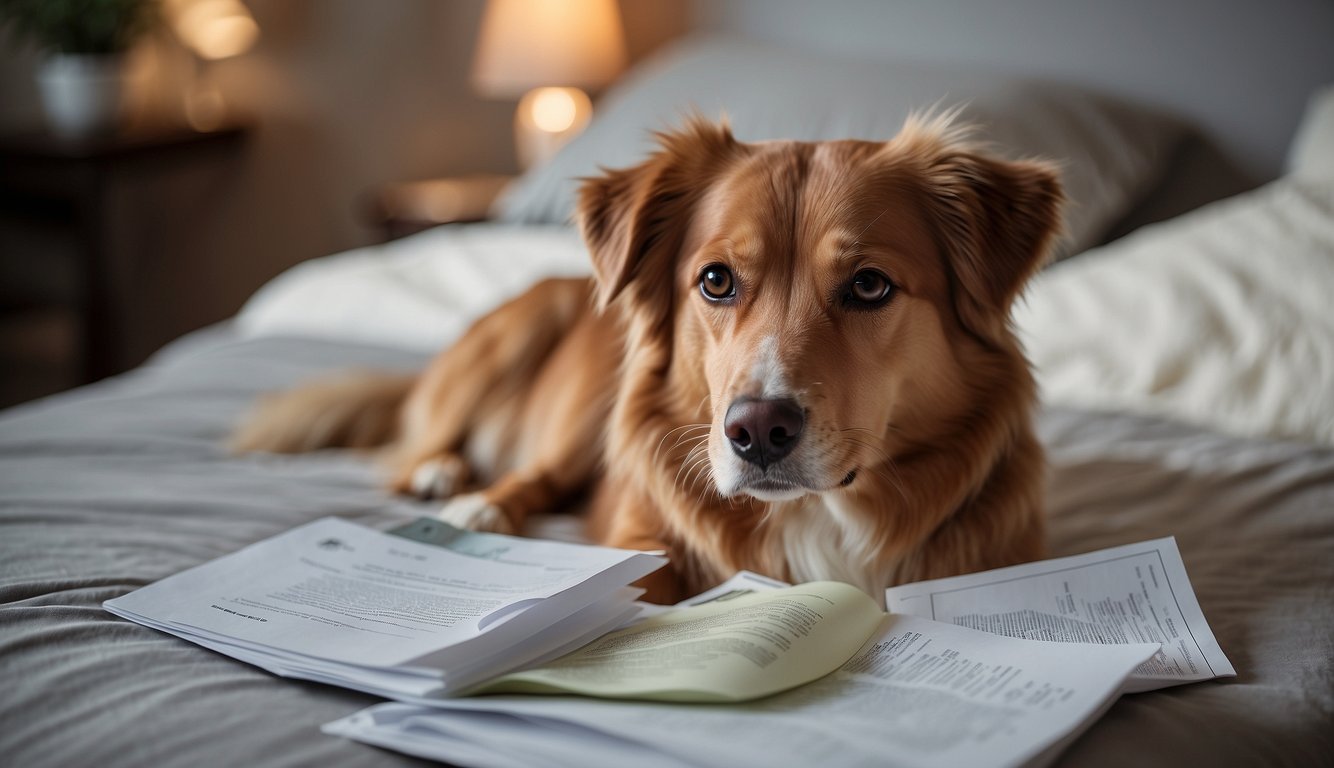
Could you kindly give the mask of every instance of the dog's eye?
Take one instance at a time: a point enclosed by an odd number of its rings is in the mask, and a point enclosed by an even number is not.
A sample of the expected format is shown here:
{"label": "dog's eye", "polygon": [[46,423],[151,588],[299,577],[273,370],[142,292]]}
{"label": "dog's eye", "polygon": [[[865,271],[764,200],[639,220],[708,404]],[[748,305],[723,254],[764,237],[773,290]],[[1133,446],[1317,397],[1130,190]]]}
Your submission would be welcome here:
{"label": "dog's eye", "polygon": [[727,300],[735,295],[735,287],[732,273],[725,267],[716,264],[705,267],[701,273],[699,283],[701,291],[706,298],[715,301]]}
{"label": "dog's eye", "polygon": [[856,273],[845,297],[847,302],[860,308],[871,308],[882,305],[891,297],[894,289],[893,283],[881,273],[871,270],[863,270]]}

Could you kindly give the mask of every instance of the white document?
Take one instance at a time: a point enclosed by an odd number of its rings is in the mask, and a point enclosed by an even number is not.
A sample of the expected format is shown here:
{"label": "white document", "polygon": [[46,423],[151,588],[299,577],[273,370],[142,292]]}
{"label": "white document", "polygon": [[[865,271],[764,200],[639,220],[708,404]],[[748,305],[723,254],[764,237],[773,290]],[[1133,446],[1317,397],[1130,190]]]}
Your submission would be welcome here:
{"label": "white document", "polygon": [[622,628],[632,626],[652,617],[671,613],[681,608],[730,599],[752,593],[771,591],[792,585],[743,569],[723,583],[697,595],[685,599],[673,605],[664,605],[642,602],[635,602],[640,611],[628,620]]}
{"label": "white document", "polygon": [[792,585],[750,571],[742,570],[720,585],[677,603],[676,606],[693,606],[716,601],[723,601],[751,593],[777,590]]}
{"label": "white document", "polygon": [[593,603],[559,622],[531,635],[523,642],[497,649],[492,653],[446,670],[426,670],[410,667],[366,667],[329,662],[315,658],[242,646],[212,637],[152,624],[148,625],[266,670],[276,675],[322,682],[401,701],[432,705],[440,699],[510,670],[546,663],[569,653],[618,628],[638,611],[633,602],[643,590],[626,587],[621,589],[617,597]]}
{"label": "white document", "polygon": [[1150,690],[1178,684],[1236,675],[1233,668],[1219,646],[1200,609],[1175,542],[1171,537],[1068,557],[894,587],[886,590],[886,604],[890,612],[916,615],[1011,637],[1053,641],[1114,644],[1150,642],[1162,644],[1162,651],[1139,667],[1127,683],[1127,692]]}
{"label": "white document", "polygon": [[1156,644],[1102,646],[1022,641],[910,616],[890,615],[872,637],[840,670],[807,686],[744,705],[726,706],[612,702],[576,698],[507,696],[449,700],[436,710],[399,704],[381,705],[324,726],[326,732],[458,765],[496,768],[532,764],[587,767],[636,765],[755,766],[828,764],[890,766],[1006,766],[1045,763],[1113,701],[1129,671],[1159,650]]}
{"label": "white document", "polygon": [[627,590],[625,585],[662,566],[664,559],[630,551],[458,531],[442,544],[426,544],[327,517],[104,603],[106,610],[285,675],[315,679],[393,695],[376,687],[385,680],[405,680],[403,690],[421,691],[433,687],[415,676],[460,686],[578,646],[624,622],[633,610],[632,601],[642,590]]}

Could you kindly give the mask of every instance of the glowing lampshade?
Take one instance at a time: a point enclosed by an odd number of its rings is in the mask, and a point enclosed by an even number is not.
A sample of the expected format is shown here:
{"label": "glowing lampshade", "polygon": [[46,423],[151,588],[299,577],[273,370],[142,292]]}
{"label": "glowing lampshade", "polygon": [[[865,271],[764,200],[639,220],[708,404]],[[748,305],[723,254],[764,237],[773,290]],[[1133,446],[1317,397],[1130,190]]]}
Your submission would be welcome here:
{"label": "glowing lampshade", "polygon": [[201,58],[207,60],[217,60],[240,54],[250,49],[258,37],[259,31],[257,23],[243,4],[237,0],[169,0],[166,5],[173,29],[179,39],[183,42]]}
{"label": "glowing lampshade", "polygon": [[472,73],[474,87],[484,96],[495,98],[515,98],[534,88],[545,86],[567,86],[593,90],[610,82],[625,66],[626,56],[619,12],[615,0],[490,0],[486,8]]}
{"label": "glowing lampshade", "polygon": [[617,0],[488,0],[471,76],[477,92],[490,98],[522,98],[516,112],[516,149],[520,165],[526,167],[545,161],[563,143],[581,131],[592,115],[591,101],[583,89],[596,89],[610,82],[625,67],[626,55]]}

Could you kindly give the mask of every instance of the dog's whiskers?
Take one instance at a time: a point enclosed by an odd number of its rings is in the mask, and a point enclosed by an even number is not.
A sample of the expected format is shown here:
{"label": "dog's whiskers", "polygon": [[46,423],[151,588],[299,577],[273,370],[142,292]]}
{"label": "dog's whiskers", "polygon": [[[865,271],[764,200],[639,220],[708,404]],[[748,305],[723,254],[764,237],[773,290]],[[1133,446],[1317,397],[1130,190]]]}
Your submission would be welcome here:
{"label": "dog's whiskers", "polygon": [[680,483],[682,474],[686,473],[692,457],[694,455],[696,448],[691,448],[681,462],[678,468],[672,484],[673,487],[677,487]]}
{"label": "dog's whiskers", "polygon": [[691,464],[686,476],[688,485],[683,490],[688,494],[694,494],[696,487],[702,480],[711,479],[712,475],[712,469],[707,452],[702,452]]}
{"label": "dog's whiskers", "polygon": [[[695,438],[695,444],[689,450],[681,463],[673,482],[673,486],[681,486],[683,491],[689,492],[688,484],[692,473],[702,460],[707,462],[708,458],[707,450],[703,443],[703,438]],[[681,483],[683,472],[685,476],[685,484]],[[706,449],[701,451],[701,447]]]}
{"label": "dog's whiskers", "polygon": [[707,429],[712,425],[705,423],[689,423],[677,427],[666,432],[659,441],[658,448],[660,449],[663,443],[669,438],[678,433],[682,436],[689,434],[694,430]]}
{"label": "dog's whiskers", "polygon": [[679,447],[682,441],[690,437],[694,431],[711,429],[711,425],[706,423],[691,423],[674,428],[663,435],[655,449],[653,456],[653,462],[656,466],[660,458],[664,444],[673,434],[680,433],[672,445],[672,449]]}

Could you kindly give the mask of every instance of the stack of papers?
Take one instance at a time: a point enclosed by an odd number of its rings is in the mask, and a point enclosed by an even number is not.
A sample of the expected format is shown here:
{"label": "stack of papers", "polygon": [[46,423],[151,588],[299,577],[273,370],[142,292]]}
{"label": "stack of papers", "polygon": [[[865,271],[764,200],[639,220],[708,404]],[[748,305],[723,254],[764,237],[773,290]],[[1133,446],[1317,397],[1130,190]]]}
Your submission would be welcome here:
{"label": "stack of papers", "polygon": [[1127,673],[1159,650],[1155,644],[1093,646],[1012,639],[911,616],[885,616],[867,642],[835,672],[812,683],[757,701],[732,705],[625,702],[558,696],[490,696],[442,701],[434,708],[385,703],[324,726],[325,732],[456,765],[495,768],[540,765],[586,768],[634,766],[744,766],[803,765],[1004,766],[1045,763],[1112,704]]}
{"label": "stack of papers", "polygon": [[431,701],[513,669],[557,658],[633,620],[640,610],[634,601],[643,592],[626,586],[666,564],[663,558],[640,552],[460,531],[436,522],[429,544],[327,517],[104,603],[106,611],[174,635],[280,675],[328,683],[406,701]]}
{"label": "stack of papers", "polygon": [[[619,703],[572,697],[506,695],[438,701],[430,708],[399,703],[381,704],[324,726],[325,732],[452,764],[490,768],[538,764],[561,766],[715,766],[801,764],[1039,766],[1048,764],[1125,693],[1234,675],[1195,598],[1174,540],[1169,538],[1064,558],[892,588],[885,595],[892,614],[882,617],[862,647],[825,678],[757,701],[727,706],[657,702]],[[747,606],[753,597],[782,594],[786,584],[744,573],[687,604]],[[500,678],[494,690],[541,691],[540,684],[578,690],[551,673],[568,673],[569,661]],[[588,658],[605,640],[571,658],[585,660],[572,671],[587,672]],[[684,685],[692,676],[688,664],[678,677]],[[821,585],[805,585],[814,595],[822,593]]]}
{"label": "stack of papers", "polygon": [[322,519],[105,603],[106,610],[273,672],[374,693],[394,700],[324,726],[326,732],[453,764],[489,768],[520,766],[722,766],[820,763],[887,765],[1044,765],[1126,693],[1236,674],[1202,615],[1174,540],[1163,539],[1065,558],[890,588],[885,594],[889,615],[869,596],[846,584],[822,582],[791,586],[747,572],[676,607],[645,606],[629,584],[666,564],[654,554],[462,531],[427,518],[386,534],[336,519]]}

